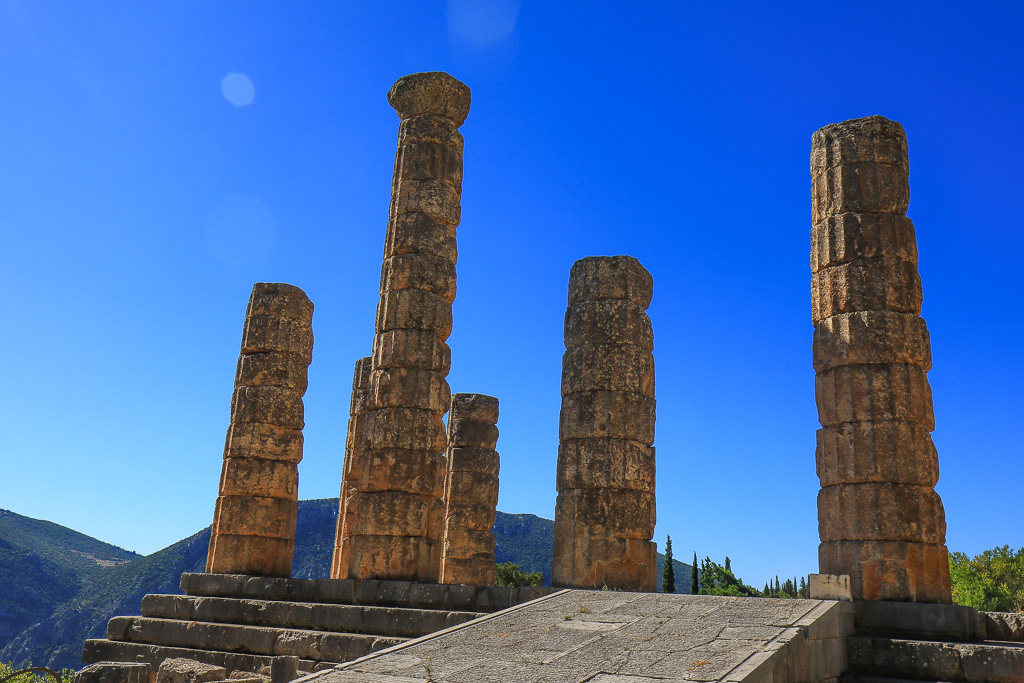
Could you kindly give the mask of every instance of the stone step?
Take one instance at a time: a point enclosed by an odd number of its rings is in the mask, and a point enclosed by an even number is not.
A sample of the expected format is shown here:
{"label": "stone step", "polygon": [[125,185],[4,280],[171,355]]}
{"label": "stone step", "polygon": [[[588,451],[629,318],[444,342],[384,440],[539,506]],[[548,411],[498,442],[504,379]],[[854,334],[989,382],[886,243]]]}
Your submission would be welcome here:
{"label": "stone step", "polygon": [[450,611],[493,612],[545,596],[560,590],[552,587],[490,587],[444,584],[429,584],[390,580],[306,579],[221,574],[185,573],[181,576],[180,588],[188,595],[195,596],[256,599],[257,600],[395,607]]}
{"label": "stone step", "polygon": [[318,662],[345,662],[384,648],[404,642],[409,639],[350,633],[331,633],[309,630],[128,616],[115,617],[108,622],[108,639],[112,641],[131,642],[175,648],[183,648],[266,656],[287,655]]}
{"label": "stone step", "polygon": [[841,679],[842,683],[952,683],[945,681],[941,681],[914,679],[894,678],[874,676],[854,675],[844,675]]}
{"label": "stone step", "polygon": [[1024,683],[1024,644],[1016,644],[985,642],[980,643],[940,642],[865,636],[851,636],[846,639],[850,674],[920,680],[989,683]]}
{"label": "stone step", "polygon": [[[149,663],[155,672],[166,658],[186,658],[225,668],[229,674],[234,671],[259,672],[262,668],[271,666],[273,657],[247,654],[215,651],[192,648],[169,647],[142,643],[112,641],[105,639],[87,639],[83,647],[82,660],[85,665],[102,662]],[[299,670],[310,671],[333,667],[334,663],[326,663],[300,659]]]}
{"label": "stone step", "polygon": [[354,633],[409,638],[413,638],[468,622],[485,614],[480,612],[450,611],[334,604],[291,602],[268,600],[150,594],[142,599],[141,610],[144,617],[191,621],[277,627],[305,630]]}

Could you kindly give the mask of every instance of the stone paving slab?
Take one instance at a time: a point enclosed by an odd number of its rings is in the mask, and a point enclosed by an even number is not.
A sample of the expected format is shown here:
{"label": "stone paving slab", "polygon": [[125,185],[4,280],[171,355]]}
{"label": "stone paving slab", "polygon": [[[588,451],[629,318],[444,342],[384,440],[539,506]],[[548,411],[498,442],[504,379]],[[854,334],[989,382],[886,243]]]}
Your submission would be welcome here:
{"label": "stone paving slab", "polygon": [[839,619],[838,603],[819,600],[791,600],[598,591],[567,590],[363,657],[302,679],[309,683],[423,683],[427,681],[466,683],[545,681],[573,683],[651,683],[655,681],[712,681],[771,680],[764,671],[806,670],[807,662],[790,662],[796,652],[807,660],[808,644],[842,643],[843,637],[834,637],[820,623]]}

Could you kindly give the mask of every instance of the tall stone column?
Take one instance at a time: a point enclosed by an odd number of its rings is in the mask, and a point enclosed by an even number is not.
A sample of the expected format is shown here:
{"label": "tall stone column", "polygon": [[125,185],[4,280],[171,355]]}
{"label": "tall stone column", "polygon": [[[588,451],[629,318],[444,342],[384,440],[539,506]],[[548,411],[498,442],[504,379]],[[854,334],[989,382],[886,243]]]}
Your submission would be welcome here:
{"label": "tall stone column", "polygon": [[457,129],[468,115],[471,93],[465,85],[443,72],[418,73],[398,79],[387,96],[401,119],[384,256],[365,425],[356,492],[350,494],[352,522],[349,577],[437,581],[440,567],[440,505],[446,436],[443,418],[448,409],[450,392],[446,379],[451,356],[446,341],[452,329],[452,305],[456,291],[456,229],[460,221],[463,139]]}
{"label": "tall stone column", "polygon": [[604,588],[638,591],[656,591],[656,545],[651,541],[655,524],[655,458],[654,453],[655,393],[652,326],[646,312],[652,298],[653,280],[637,259],[627,256],[585,258],[576,262],[571,269],[563,362],[554,547],[553,585],[580,588]]}
{"label": "tall stone column", "polygon": [[905,216],[909,201],[909,165],[905,132],[899,123],[875,116],[825,126],[813,135],[811,160],[813,225],[811,258],[814,335],[813,350],[820,429],[817,436],[817,469],[822,488],[818,496],[820,572],[849,575],[854,599],[950,603],[951,597],[944,508],[934,488],[938,478],[938,456],[929,434],[934,428],[931,390],[925,373],[931,368],[930,339],[921,312],[922,292],[917,267],[917,247],[913,223]]}
{"label": "tall stone column", "polygon": [[284,283],[256,283],[249,300],[231,407],[231,416],[206,568],[207,572],[290,577],[291,573],[297,515],[298,474],[297,465],[302,458],[303,396],[307,387],[307,369],[312,357],[313,338],[311,325],[313,305],[301,289]]}
{"label": "tall stone column", "polygon": [[347,427],[346,446],[341,487],[339,498],[339,508],[335,539],[335,545],[332,559],[331,578],[342,579],[348,578],[351,525],[352,518],[346,514],[351,493],[357,490],[360,454],[364,445],[363,432],[365,420],[364,416],[367,406],[370,375],[372,367],[372,357],[366,357],[358,360],[355,365],[352,393],[350,403],[350,416]]}
{"label": "tall stone column", "polygon": [[493,586],[496,580],[495,539],[492,529],[496,518],[499,480],[499,456],[495,449],[498,437],[497,423],[499,402],[497,398],[480,394],[460,394],[452,395],[448,424],[448,452],[444,491],[445,504],[444,537],[440,581],[446,584]]}

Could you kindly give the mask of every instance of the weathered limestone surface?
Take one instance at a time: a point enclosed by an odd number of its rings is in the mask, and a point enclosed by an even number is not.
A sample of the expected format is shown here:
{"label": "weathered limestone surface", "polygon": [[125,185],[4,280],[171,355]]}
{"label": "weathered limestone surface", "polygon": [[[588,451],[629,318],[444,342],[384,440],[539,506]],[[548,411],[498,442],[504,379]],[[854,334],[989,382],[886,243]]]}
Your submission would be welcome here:
{"label": "weathered limestone surface", "polygon": [[816,465],[822,488],[818,497],[821,573],[850,576],[854,599],[950,603],[951,599],[943,506],[934,486],[938,478],[938,458],[929,433],[934,427],[931,390],[926,375],[932,363],[928,331],[921,316],[922,289],[917,269],[917,247],[913,223],[905,215],[909,202],[909,167],[905,134],[901,124],[876,116],[826,126],[814,134],[811,153],[813,227],[811,233],[813,349],[819,422]]}
{"label": "weathered limestone surface", "polygon": [[452,329],[452,305],[456,292],[456,230],[461,218],[463,136],[458,132],[470,109],[470,91],[464,84],[442,72],[412,74],[397,80],[387,97],[401,118],[370,376],[361,445],[349,480],[339,563],[332,575],[361,579],[399,579],[429,582],[438,581],[443,523],[443,491],[447,440],[443,417],[449,408],[450,392],[446,379],[451,356],[446,341]]}
{"label": "weathered limestone surface", "polygon": [[655,393],[652,326],[646,312],[653,293],[653,279],[637,260],[628,256],[584,258],[571,267],[563,363],[554,548],[553,585],[580,588],[604,588],[640,591],[656,591],[655,544],[651,542],[655,523],[655,468],[654,457]]}
{"label": "weathered limestone surface", "polygon": [[487,586],[496,585],[495,540],[492,530],[495,520],[498,495],[499,456],[495,449],[497,441],[498,398],[479,394],[453,394],[448,422],[449,445],[444,490],[445,511],[441,577],[441,583]]}
{"label": "weathered limestone surface", "polygon": [[301,289],[284,283],[256,283],[248,305],[231,406],[231,416],[206,568],[207,572],[279,576],[290,576],[297,514],[298,463],[302,458],[303,397],[307,384],[307,367],[311,361],[313,341],[311,323],[314,306]]}
{"label": "weathered limestone surface", "polygon": [[366,357],[358,360],[355,366],[352,393],[350,404],[350,417],[348,422],[345,454],[341,487],[339,499],[339,509],[331,571],[331,578],[348,579],[350,563],[350,543],[346,542],[351,535],[351,530],[354,517],[348,514],[351,494],[358,490],[358,474],[360,470],[360,455],[365,444],[363,439],[364,417],[367,408],[372,358]]}

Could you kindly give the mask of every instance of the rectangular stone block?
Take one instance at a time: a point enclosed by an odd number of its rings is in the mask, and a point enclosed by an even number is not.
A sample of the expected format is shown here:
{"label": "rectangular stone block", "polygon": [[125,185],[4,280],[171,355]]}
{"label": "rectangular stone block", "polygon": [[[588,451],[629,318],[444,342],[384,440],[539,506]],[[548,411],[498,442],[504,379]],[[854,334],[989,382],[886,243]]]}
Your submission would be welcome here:
{"label": "rectangular stone block", "polygon": [[455,584],[479,586],[494,586],[496,582],[496,565],[493,554],[489,557],[478,556],[466,559],[445,558],[442,569],[441,581],[445,584]]}
{"label": "rectangular stone block", "polygon": [[353,510],[352,535],[425,536],[429,501],[428,497],[397,491],[379,491],[370,493],[354,492],[350,497],[350,504]]}
{"label": "rectangular stone block", "polygon": [[497,504],[499,481],[497,476],[485,473],[468,471],[453,471],[448,474],[445,495],[445,501],[461,503],[472,503],[492,507]]}
{"label": "rectangular stone block", "polygon": [[242,354],[237,362],[235,386],[258,386],[265,385],[281,387],[297,391],[300,395],[304,394],[308,385],[307,378],[308,361],[292,354],[275,352]]}
{"label": "rectangular stone block", "polygon": [[304,427],[304,410],[301,393],[292,389],[265,385],[263,386],[240,386],[235,389],[231,406],[232,423],[253,423],[268,424],[291,429],[300,430]]}
{"label": "rectangular stone block", "polygon": [[434,293],[413,289],[384,292],[378,306],[376,324],[376,333],[380,334],[391,330],[406,329],[431,330],[439,341],[445,341],[452,331],[452,305]]}
{"label": "rectangular stone block", "polygon": [[221,535],[212,536],[206,571],[212,574],[240,574],[262,576],[290,576],[294,551],[294,540],[290,538],[273,538],[245,535]]}
{"label": "rectangular stone block", "polygon": [[846,575],[816,574],[808,575],[809,594],[811,599],[847,601],[852,601],[852,596],[850,586],[850,577]]}
{"label": "rectangular stone block", "polygon": [[857,484],[842,484],[821,488],[817,500],[820,539],[824,542],[832,541],[865,540],[907,541],[934,544],[944,544],[946,527],[943,505],[938,495],[932,488],[873,482]]}
{"label": "rectangular stone block", "polygon": [[350,575],[360,577],[364,580],[380,578],[414,580],[419,580],[418,571],[422,559],[428,557],[430,552],[428,540],[422,537],[398,536],[356,536],[351,537],[353,566]]}
{"label": "rectangular stone block", "polygon": [[860,311],[891,311],[920,315],[922,299],[921,281],[916,267],[907,261],[886,257],[867,259],[824,269],[812,275],[811,289],[812,301],[812,321],[816,325],[830,316]]}
{"label": "rectangular stone block", "polygon": [[556,501],[556,516],[563,516],[571,520],[576,530],[574,534],[578,536],[580,530],[585,530],[587,535],[600,538],[632,539],[649,541],[652,537],[656,521],[655,497],[651,493],[629,489],[577,489],[560,491]]}
{"label": "rectangular stone block", "polygon": [[817,472],[823,487],[844,483],[889,482],[903,484],[934,487],[939,477],[938,456],[927,427],[914,423],[886,421],[847,423],[818,429],[816,454]]}
{"label": "rectangular stone block", "polygon": [[646,351],[653,351],[653,331],[650,320],[644,308],[632,301],[617,299],[577,302],[568,307],[565,318],[564,335],[566,348],[570,349],[583,344],[633,344]]}
{"label": "rectangular stone block", "polygon": [[309,322],[312,318],[314,307],[312,303],[302,290],[296,286],[285,283],[256,283],[251,294],[246,313],[247,317],[255,315],[264,315],[291,319]]}
{"label": "rectangular stone block", "polygon": [[850,575],[852,593],[855,600],[871,600],[951,603],[948,552],[944,545],[893,541],[833,541],[819,544],[819,565],[821,573]]}
{"label": "rectangular stone block", "polygon": [[369,410],[365,413],[365,423],[366,451],[388,449],[420,450],[442,454],[447,446],[446,430],[441,414],[426,409],[398,407],[385,407],[377,409]]}
{"label": "rectangular stone block", "polygon": [[450,146],[456,151],[461,152],[464,147],[464,139],[454,122],[444,117],[432,116],[415,116],[401,121],[399,128],[399,151],[407,145],[424,142],[432,142],[444,144]]}
{"label": "rectangular stone block", "polygon": [[915,314],[886,311],[862,311],[832,316],[815,325],[813,344],[814,369],[820,372],[837,366],[876,363],[906,363],[920,366],[926,370],[930,369],[932,363],[929,334],[923,319]]}
{"label": "rectangular stone block", "polygon": [[419,212],[433,219],[451,226],[457,226],[461,220],[461,188],[437,179],[416,180],[402,177],[393,189],[392,212],[397,215]]}
{"label": "rectangular stone block", "polygon": [[378,368],[388,368],[407,367],[433,371],[447,376],[451,363],[451,350],[444,341],[439,340],[433,330],[393,329],[377,335],[374,342],[373,361]]}
{"label": "rectangular stone block", "polygon": [[449,444],[456,448],[481,448],[494,449],[497,443],[499,431],[496,425],[487,421],[469,418],[461,418],[449,417]]}
{"label": "rectangular stone block", "polygon": [[867,162],[863,163],[847,163],[827,169],[818,174],[812,176],[812,217],[815,224],[831,216],[847,212],[883,213],[905,215],[909,204],[910,193],[908,172],[905,166]]}
{"label": "rectangular stone block", "polygon": [[655,398],[655,377],[654,358],[650,351],[631,344],[607,345],[584,344],[567,350],[563,356],[561,388],[562,395],[583,391],[607,390],[633,392],[651,399]]}
{"label": "rectangular stone block", "polygon": [[243,354],[275,352],[292,354],[309,363],[312,357],[313,337],[311,325],[308,320],[298,320],[268,315],[252,315],[245,320],[241,350]]}
{"label": "rectangular stone block", "polygon": [[610,257],[590,257],[581,259],[575,262],[570,271],[568,300],[570,305],[587,300],[624,299],[632,301],[645,309],[650,305],[653,293],[653,277],[634,257],[621,255]]}
{"label": "rectangular stone block", "polygon": [[382,270],[381,291],[395,291],[407,289],[415,289],[434,293],[450,305],[454,300],[456,295],[456,271],[454,262],[444,258],[423,253],[409,253],[396,255],[385,259]]}
{"label": "rectangular stone block", "polygon": [[150,664],[144,663],[102,662],[91,664],[74,673],[71,678],[71,683],[149,683],[152,676],[152,668]]}
{"label": "rectangular stone block", "polygon": [[630,441],[607,439],[572,439],[563,441],[559,444],[556,487],[560,491],[571,489],[634,489],[653,494],[655,490],[655,465],[654,448]]}
{"label": "rectangular stone block", "polygon": [[435,492],[443,474],[441,467],[443,458],[440,453],[387,448],[364,451],[362,457],[357,488],[361,492],[400,490],[410,493],[429,496]]}
{"label": "rectangular stone block", "polygon": [[908,149],[905,131],[900,123],[880,116],[871,116],[828,125],[815,132],[812,137],[811,168],[814,174],[843,164],[872,162],[908,167]]}
{"label": "rectangular stone block", "polygon": [[247,496],[218,496],[213,527],[213,534],[248,535],[290,539],[294,539],[297,517],[297,502],[293,499]]}
{"label": "rectangular stone block", "polygon": [[819,420],[824,427],[846,423],[884,420],[919,423],[929,431],[934,430],[934,418],[931,391],[925,371],[921,366],[902,364],[846,365],[818,373],[815,380],[815,389]]}
{"label": "rectangular stone block", "polygon": [[226,458],[223,464],[219,491],[221,496],[255,496],[269,498],[280,498],[293,501],[297,500],[298,486],[298,476],[297,465],[291,462],[253,458]]}
{"label": "rectangular stone block", "polygon": [[227,676],[227,670],[222,667],[182,658],[171,658],[163,660],[159,667],[156,678],[156,683],[202,683],[225,680]]}
{"label": "rectangular stone block", "polygon": [[497,423],[499,416],[499,400],[495,397],[482,394],[466,393],[458,393],[452,395],[451,409],[452,417],[460,419],[476,419],[493,424]]}
{"label": "rectangular stone block", "polygon": [[899,259],[917,265],[918,257],[915,228],[911,219],[902,215],[854,212],[850,212],[828,217],[811,229],[811,272],[815,273],[823,269],[865,259],[888,257]]}
{"label": "rectangular stone block", "polygon": [[457,262],[456,228],[435,220],[421,213],[392,216],[387,229],[384,253],[385,259],[398,254],[413,253],[423,253],[440,257],[453,263]]}
{"label": "rectangular stone block", "polygon": [[455,447],[448,450],[448,469],[452,471],[465,471],[480,472],[498,476],[500,464],[499,454],[491,448]]}
{"label": "rectangular stone block", "polygon": [[463,176],[463,149],[461,144],[453,145],[431,140],[409,141],[399,147],[396,164],[400,169],[399,175],[403,180],[410,179],[422,180],[437,179],[456,187],[461,187]]}
{"label": "rectangular stone block", "polygon": [[371,405],[375,408],[391,407],[418,408],[442,415],[448,410],[451,395],[449,386],[443,374],[414,368],[382,368],[372,374],[370,383]]}
{"label": "rectangular stone block", "polygon": [[260,423],[235,423],[230,426],[227,435],[225,451],[225,458],[263,458],[298,463],[302,460],[303,438],[301,430]]}
{"label": "rectangular stone block", "polygon": [[570,439],[606,438],[635,441],[644,445],[651,445],[654,441],[656,401],[636,393],[615,391],[591,391],[570,394],[562,397],[559,436],[561,442]]}
{"label": "rectangular stone block", "polygon": [[561,576],[555,568],[552,582],[554,586],[584,589],[637,591],[654,592],[657,587],[656,556],[656,545],[648,540],[612,538],[602,538],[594,535],[578,534],[565,541],[572,546],[563,550],[564,561]]}
{"label": "rectangular stone block", "polygon": [[471,531],[490,532],[495,522],[496,516],[495,507],[489,505],[470,503],[450,503],[447,508],[445,526],[449,528],[465,529]]}
{"label": "rectangular stone block", "polygon": [[495,538],[491,530],[479,531],[449,527],[446,530],[444,538],[444,556],[446,560],[470,559],[480,557],[491,557],[493,562],[495,546]]}

